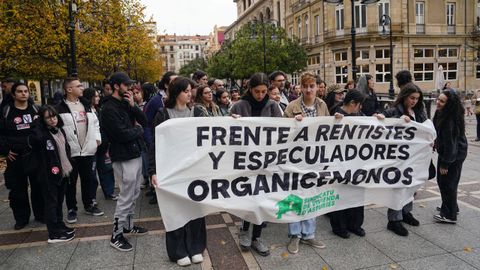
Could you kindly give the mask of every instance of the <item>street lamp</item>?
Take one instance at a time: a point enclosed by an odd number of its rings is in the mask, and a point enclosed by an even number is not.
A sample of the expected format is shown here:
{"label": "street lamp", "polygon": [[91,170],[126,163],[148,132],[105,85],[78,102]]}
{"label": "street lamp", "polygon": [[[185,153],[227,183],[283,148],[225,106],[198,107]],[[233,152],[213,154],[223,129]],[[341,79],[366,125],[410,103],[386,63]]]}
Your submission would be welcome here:
{"label": "street lamp", "polygon": [[395,92],[394,94],[393,75],[393,44],[392,29],[391,18],[388,14],[384,14],[381,19],[382,31],[381,36],[386,36],[387,35],[385,26],[390,25],[389,33],[390,49],[390,77],[389,96],[394,99]]}
{"label": "street lamp", "polygon": [[77,71],[76,52],[75,31],[75,22],[73,17],[74,13],[77,13],[77,6],[74,0],[70,0],[68,6],[69,4],[69,21],[70,49],[70,61],[69,76],[72,77],[76,77],[78,73]]}
{"label": "street lamp", "polygon": [[[356,33],[355,20],[356,22],[355,15],[355,0],[351,0],[351,42],[352,64],[352,80],[356,80],[357,69],[356,62]],[[368,5],[369,4],[377,3],[380,0],[361,0],[360,3]],[[343,4],[344,0],[324,0],[325,2],[333,4]]]}
{"label": "street lamp", "polygon": [[[274,20],[272,20],[264,21],[262,17],[260,20],[261,21],[254,21],[254,25],[258,25],[260,23],[262,27],[262,37],[263,55],[263,71],[265,74],[267,73],[266,60],[267,55],[266,50],[266,33],[265,24],[269,23],[270,22],[274,23]],[[255,29],[252,36],[253,39],[256,39],[256,34]],[[272,39],[275,38],[275,34],[271,36]]]}

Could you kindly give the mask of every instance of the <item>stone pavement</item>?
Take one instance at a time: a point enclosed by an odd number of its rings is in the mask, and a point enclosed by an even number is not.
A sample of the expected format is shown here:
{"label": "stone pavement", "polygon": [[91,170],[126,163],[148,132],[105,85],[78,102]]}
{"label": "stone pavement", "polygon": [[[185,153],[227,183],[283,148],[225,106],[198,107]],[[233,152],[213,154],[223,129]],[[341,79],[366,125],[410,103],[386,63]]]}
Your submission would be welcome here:
{"label": "stone pavement", "polygon": [[[342,239],[332,234],[328,219],[322,216],[317,219],[317,239],[324,241],[327,246],[325,249],[315,249],[301,245],[299,254],[291,255],[286,251],[287,237],[287,226],[283,224],[270,224],[264,229],[262,237],[271,249],[271,255],[264,258],[252,252],[241,252],[236,243],[238,231],[239,219],[226,213],[211,214],[207,218],[208,240],[204,263],[187,267],[189,269],[325,269],[480,269],[480,179],[479,175],[480,155],[480,143],[473,142],[476,122],[474,116],[467,118],[467,135],[470,144],[468,157],[465,163],[459,190],[460,217],[457,225],[437,224],[432,219],[436,206],[440,205],[440,194],[435,181],[430,181],[419,192],[415,201],[413,213],[421,221],[421,226],[417,227],[406,226],[410,232],[409,237],[400,237],[386,230],[387,221],[385,208],[373,206],[366,208],[364,225],[367,235],[362,238],[354,235],[349,239]],[[109,247],[109,239],[112,228],[111,223],[115,202],[103,200],[103,196],[98,192],[100,207],[107,213],[102,217],[88,216],[80,211],[76,226],[77,238],[69,243],[51,245],[46,243],[47,235],[45,225],[32,221],[24,230],[13,231],[14,220],[8,204],[8,194],[2,182],[0,188],[0,269],[181,269],[177,265],[168,261],[165,246],[165,232],[157,206],[148,205],[148,199],[143,194],[139,200],[135,217],[138,223],[150,229],[149,235],[130,238],[135,248],[135,252],[121,253]]]}

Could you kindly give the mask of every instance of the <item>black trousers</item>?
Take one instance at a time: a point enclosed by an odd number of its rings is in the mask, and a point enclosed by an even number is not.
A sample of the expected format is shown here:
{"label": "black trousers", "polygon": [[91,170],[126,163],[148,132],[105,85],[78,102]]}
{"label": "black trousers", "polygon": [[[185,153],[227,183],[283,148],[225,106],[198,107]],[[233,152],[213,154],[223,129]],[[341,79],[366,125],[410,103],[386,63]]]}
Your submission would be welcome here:
{"label": "black trousers", "polygon": [[448,173],[445,175],[441,175],[439,170],[440,168],[439,164],[437,164],[437,181],[440,191],[442,200],[441,211],[440,210],[441,215],[449,219],[453,220],[457,220],[457,210],[458,212],[457,195],[458,185],[460,180],[462,167],[464,160],[457,160],[451,164],[448,168]]}
{"label": "black trousers", "polygon": [[68,210],[73,210],[77,211],[76,188],[78,176],[80,175],[81,187],[81,195],[83,204],[85,209],[93,204],[93,199],[95,198],[96,188],[94,193],[94,188],[96,183],[94,178],[95,172],[94,160],[95,156],[84,156],[82,157],[74,157],[72,163],[73,169],[70,175],[65,195],[66,199],[66,203]]}
{"label": "black trousers", "polygon": [[68,178],[65,178],[58,184],[48,180],[42,185],[42,189],[45,200],[45,224],[46,222],[48,232],[50,237],[57,235],[62,232],[65,226],[63,220],[63,216],[62,207],[65,194],[66,188],[68,182]]}
{"label": "black trousers", "polygon": [[206,229],[205,218],[200,218],[190,221],[182,227],[174,231],[166,232],[166,243],[167,253],[170,260],[174,262],[187,256],[191,257],[191,256],[195,255],[200,254],[205,250],[206,246]]}
{"label": "black trousers", "polygon": [[333,232],[344,232],[348,230],[355,230],[360,229],[363,224],[364,220],[364,206],[359,206],[361,207],[350,208],[338,211],[330,212],[330,222]]}
{"label": "black trousers", "polygon": [[17,224],[27,224],[29,221],[31,212],[28,191],[28,187],[30,183],[31,194],[30,192],[34,217],[38,220],[43,220],[44,216],[44,200],[41,189],[40,183],[38,183],[36,175],[26,175],[24,172],[20,155],[18,155],[16,160],[12,162],[7,160],[7,166],[4,175],[6,186],[10,191],[9,194],[9,201],[15,220]]}
{"label": "black trousers", "polygon": [[[252,235],[252,240],[255,240],[261,236],[262,230],[264,226],[263,222],[262,224],[259,225],[253,224]],[[243,220],[242,223],[242,231],[248,231],[250,226],[250,222]]]}

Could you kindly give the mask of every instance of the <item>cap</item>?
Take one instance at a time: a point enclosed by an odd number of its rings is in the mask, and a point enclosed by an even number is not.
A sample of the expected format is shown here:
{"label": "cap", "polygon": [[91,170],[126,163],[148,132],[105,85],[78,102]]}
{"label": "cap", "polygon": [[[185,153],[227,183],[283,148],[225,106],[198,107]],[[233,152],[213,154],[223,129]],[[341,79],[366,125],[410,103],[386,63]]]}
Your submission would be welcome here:
{"label": "cap", "polygon": [[111,75],[109,80],[112,85],[116,84],[119,85],[123,83],[123,84],[128,85],[135,83],[135,81],[129,78],[129,77],[126,73],[122,72],[116,72]]}
{"label": "cap", "polygon": [[332,84],[327,87],[327,91],[328,93],[331,92],[340,93],[345,92],[345,88],[344,90],[339,84]]}

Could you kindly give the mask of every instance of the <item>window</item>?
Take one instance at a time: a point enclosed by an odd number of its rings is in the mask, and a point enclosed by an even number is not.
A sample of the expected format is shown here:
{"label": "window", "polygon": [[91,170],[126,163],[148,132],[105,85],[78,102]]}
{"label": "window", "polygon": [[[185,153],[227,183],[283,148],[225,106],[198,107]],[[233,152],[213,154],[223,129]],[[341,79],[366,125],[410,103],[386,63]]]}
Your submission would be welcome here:
{"label": "window", "polygon": [[416,32],[419,34],[424,34],[425,32],[425,24],[424,11],[425,3],[423,2],[416,2],[415,7],[415,12],[416,18],[415,16],[416,24]]}
{"label": "window", "polygon": [[424,25],[425,22],[424,17],[424,2],[416,2],[416,6],[415,4],[416,10],[416,24],[419,24]]}
{"label": "window", "polygon": [[341,51],[343,52],[336,52],[334,53],[334,57],[335,61],[347,61],[347,52],[345,51]]}
{"label": "window", "polygon": [[356,53],[356,59],[359,60],[369,60],[369,50],[357,50]]}
{"label": "window", "polygon": [[343,5],[340,5],[336,7],[335,13],[336,29],[337,31],[344,30],[344,10]]}
{"label": "window", "polygon": [[336,83],[342,84],[347,83],[348,75],[348,70],[347,66],[336,66],[335,69],[335,75]]}
{"label": "window", "polygon": [[304,35],[303,34],[304,38],[308,39],[309,35],[309,19],[308,15],[305,15],[304,20],[305,24]]}
{"label": "window", "polygon": [[451,26],[454,25],[455,25],[455,3],[447,3],[447,10],[446,14],[447,18],[447,25]]}
{"label": "window", "polygon": [[390,10],[390,1],[388,0],[381,0],[378,4],[378,17],[379,21],[378,24],[381,25],[382,23],[382,19],[383,15],[390,15],[389,8]]}
{"label": "window", "polygon": [[170,51],[173,51],[174,50],[174,46],[170,46]]}
{"label": "window", "polygon": [[199,50],[199,46],[197,45],[195,46],[195,50],[199,51],[197,50]]}
{"label": "window", "polygon": [[301,37],[302,29],[302,25],[301,18],[298,18],[297,23],[298,31],[298,35],[299,39]]}
{"label": "window", "polygon": [[418,63],[414,64],[414,77],[415,81],[419,82],[420,81],[433,81],[434,75],[434,64],[432,63]]}
{"label": "window", "polygon": [[434,51],[433,49],[423,48],[415,48],[414,51],[414,57],[417,58],[430,58],[434,57]]}
{"label": "window", "polygon": [[390,70],[390,64],[376,64],[376,71],[375,75],[376,79],[376,82],[390,82],[391,77]]}
{"label": "window", "polygon": [[364,4],[362,4],[357,0],[355,4],[355,28],[366,28],[366,18],[367,20],[366,11],[366,5]]}
{"label": "window", "polygon": [[458,73],[457,67],[457,63],[455,62],[452,62],[448,63],[439,63],[439,67],[440,65],[444,68],[443,69],[445,80],[456,80],[457,78],[457,71]]}
{"label": "window", "polygon": [[293,38],[293,27],[290,27],[289,30],[289,38]]}
{"label": "window", "polygon": [[321,16],[317,15],[314,17],[315,23],[315,34],[316,36],[320,35],[320,17]]}
{"label": "window", "polygon": [[476,79],[480,79],[480,65],[476,65]]}
{"label": "window", "polygon": [[280,2],[281,1],[277,2],[277,16],[278,16],[277,20],[280,24],[281,20],[281,11]]}
{"label": "window", "polygon": [[457,57],[458,55],[458,49],[456,48],[439,48],[438,51],[438,57],[442,58],[445,57]]}
{"label": "window", "polygon": [[369,64],[365,64],[363,65],[357,65],[358,67],[357,76],[361,76],[363,75],[370,74],[369,71]]}
{"label": "window", "polygon": [[383,59],[390,58],[390,50],[388,49],[376,49],[376,59]]}

